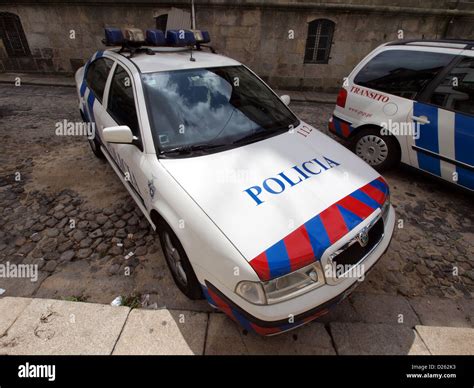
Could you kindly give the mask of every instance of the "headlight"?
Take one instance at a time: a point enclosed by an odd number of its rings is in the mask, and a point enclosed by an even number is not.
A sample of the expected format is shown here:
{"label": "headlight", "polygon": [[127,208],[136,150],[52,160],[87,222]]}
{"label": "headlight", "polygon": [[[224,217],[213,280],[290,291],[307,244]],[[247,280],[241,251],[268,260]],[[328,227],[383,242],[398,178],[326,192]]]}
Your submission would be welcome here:
{"label": "headlight", "polygon": [[383,205],[381,209],[381,213],[383,218],[384,224],[385,226],[387,223],[387,221],[390,208],[390,196],[388,193],[387,196]]}
{"label": "headlight", "polygon": [[308,266],[285,275],[266,282],[259,282],[243,281],[238,284],[235,291],[239,295],[251,303],[261,305],[278,303],[295,297],[310,291],[326,283],[320,263],[319,261]]}

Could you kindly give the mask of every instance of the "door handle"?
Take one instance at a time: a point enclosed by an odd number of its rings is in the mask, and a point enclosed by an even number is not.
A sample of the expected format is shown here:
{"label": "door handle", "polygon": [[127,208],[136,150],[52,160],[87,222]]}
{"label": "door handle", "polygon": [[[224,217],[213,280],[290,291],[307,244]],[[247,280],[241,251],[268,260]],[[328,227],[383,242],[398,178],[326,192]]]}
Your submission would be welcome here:
{"label": "door handle", "polygon": [[426,116],[412,116],[411,118],[415,121],[419,122],[421,124],[430,124],[430,122]]}

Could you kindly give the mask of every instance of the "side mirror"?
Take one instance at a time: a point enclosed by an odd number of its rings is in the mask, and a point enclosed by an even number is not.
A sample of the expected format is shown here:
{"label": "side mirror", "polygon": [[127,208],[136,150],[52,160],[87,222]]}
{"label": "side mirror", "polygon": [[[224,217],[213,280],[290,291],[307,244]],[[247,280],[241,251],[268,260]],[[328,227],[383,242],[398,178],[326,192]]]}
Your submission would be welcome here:
{"label": "side mirror", "polygon": [[291,99],[289,95],[283,95],[281,96],[280,97],[280,98],[286,106],[290,106],[289,105],[291,101]]}
{"label": "side mirror", "polygon": [[133,141],[133,135],[131,129],[127,126],[116,126],[104,128],[102,133],[105,141],[110,143],[131,144]]}

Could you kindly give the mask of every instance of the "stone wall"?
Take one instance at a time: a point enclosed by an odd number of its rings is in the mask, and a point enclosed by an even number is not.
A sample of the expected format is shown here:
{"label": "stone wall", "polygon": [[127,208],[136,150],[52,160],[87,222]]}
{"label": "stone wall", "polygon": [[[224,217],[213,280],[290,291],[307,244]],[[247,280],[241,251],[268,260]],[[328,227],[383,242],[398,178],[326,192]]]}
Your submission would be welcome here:
{"label": "stone wall", "polygon": [[[219,52],[232,57],[246,64],[274,86],[278,88],[335,91],[343,79],[362,58],[381,43],[397,39],[399,30],[403,30],[404,38],[438,38],[442,37],[474,39],[474,3],[445,1],[372,0],[368,6],[364,1],[336,0],[321,2],[295,1],[273,1],[261,2],[241,0],[236,1],[216,0],[196,1],[196,19],[199,28],[209,30],[215,47]],[[8,58],[0,43],[0,72],[13,70],[70,73],[82,65],[93,52],[102,47],[103,28],[109,26],[153,28],[155,23],[152,15],[167,12],[171,5],[188,9],[188,1],[141,1],[132,5],[110,4],[106,1],[87,1],[71,4],[67,1],[53,4],[44,0],[34,5],[20,1],[13,5],[3,2],[0,6],[0,10],[15,13],[20,17],[32,55],[25,58]],[[317,18],[328,18],[336,23],[329,64],[303,64],[308,22]],[[289,30],[294,31],[294,39],[289,39]],[[75,39],[69,39],[72,29],[75,33]]]}

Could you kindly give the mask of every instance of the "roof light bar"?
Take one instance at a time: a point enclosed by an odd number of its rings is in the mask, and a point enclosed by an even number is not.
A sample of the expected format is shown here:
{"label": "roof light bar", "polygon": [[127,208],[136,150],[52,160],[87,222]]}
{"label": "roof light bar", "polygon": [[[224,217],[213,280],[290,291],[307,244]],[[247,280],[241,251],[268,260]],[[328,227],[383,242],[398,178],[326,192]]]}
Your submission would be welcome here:
{"label": "roof light bar", "polygon": [[148,29],[150,30],[146,30],[146,43],[153,46],[165,46],[166,44],[166,40],[163,31],[155,29]]}
{"label": "roof light bar", "polygon": [[196,41],[194,35],[191,31],[187,30],[166,30],[166,41],[168,45],[176,47],[189,46],[195,45]]}
{"label": "roof light bar", "polygon": [[121,29],[117,28],[105,28],[105,40],[103,40],[103,43],[107,46],[117,46],[121,45],[124,41],[124,37],[122,32]]}

